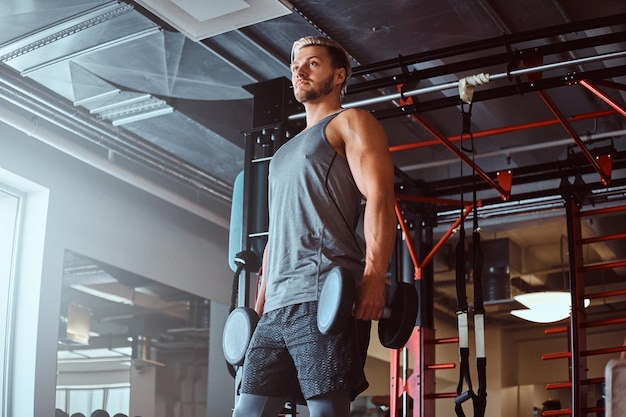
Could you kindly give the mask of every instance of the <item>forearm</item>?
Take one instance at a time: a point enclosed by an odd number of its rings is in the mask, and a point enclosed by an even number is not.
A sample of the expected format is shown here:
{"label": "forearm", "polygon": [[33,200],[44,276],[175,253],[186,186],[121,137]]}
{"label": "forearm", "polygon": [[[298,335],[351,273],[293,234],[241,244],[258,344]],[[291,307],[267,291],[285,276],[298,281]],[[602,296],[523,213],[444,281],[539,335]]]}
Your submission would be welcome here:
{"label": "forearm", "polygon": [[392,197],[388,196],[382,199],[372,198],[366,204],[364,222],[364,231],[366,243],[366,260],[363,276],[357,288],[357,303],[354,314],[356,318],[367,320],[380,319],[383,313],[385,301],[385,279],[394,245],[396,232],[395,212]]}
{"label": "forearm", "polygon": [[385,277],[387,272],[396,237],[396,220],[393,196],[381,196],[380,198],[368,199],[365,209],[364,218],[364,232],[366,244],[366,257],[364,277],[372,276],[378,279]]}

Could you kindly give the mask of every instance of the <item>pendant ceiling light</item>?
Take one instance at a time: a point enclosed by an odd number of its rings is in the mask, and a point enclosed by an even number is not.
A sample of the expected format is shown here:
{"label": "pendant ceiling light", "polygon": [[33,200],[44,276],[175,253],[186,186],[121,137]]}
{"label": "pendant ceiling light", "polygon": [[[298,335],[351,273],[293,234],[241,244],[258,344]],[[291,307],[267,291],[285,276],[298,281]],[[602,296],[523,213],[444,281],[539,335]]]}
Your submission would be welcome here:
{"label": "pendant ceiling light", "polygon": [[[526,309],[512,310],[511,314],[515,316],[532,322],[543,323],[548,323],[560,321],[569,317],[571,310],[571,296],[569,292],[563,291],[546,291],[542,292],[528,293],[515,296],[514,299],[528,308]],[[584,304],[585,308],[589,306],[591,300],[585,299]]]}

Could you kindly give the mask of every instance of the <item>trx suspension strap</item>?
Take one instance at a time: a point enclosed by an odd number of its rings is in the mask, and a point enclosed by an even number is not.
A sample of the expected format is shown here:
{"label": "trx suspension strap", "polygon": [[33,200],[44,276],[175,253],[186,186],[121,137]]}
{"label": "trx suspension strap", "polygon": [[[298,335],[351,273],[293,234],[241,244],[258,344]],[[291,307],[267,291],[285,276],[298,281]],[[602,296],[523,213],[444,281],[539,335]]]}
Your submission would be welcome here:
{"label": "trx suspension strap", "polygon": [[[483,417],[485,413],[487,392],[486,391],[486,359],[484,333],[484,320],[485,312],[483,302],[482,273],[484,259],[480,241],[480,229],[478,225],[478,215],[477,211],[478,205],[476,194],[475,175],[473,175],[474,180],[473,193],[473,231],[472,235],[473,259],[472,263],[473,267],[474,299],[474,306],[473,311],[475,338],[476,360],[478,383],[478,390],[476,396],[473,400],[474,412],[474,417]],[[472,158],[472,166],[474,166],[474,158]]]}
{"label": "trx suspension strap", "polygon": [[[474,283],[474,306],[473,310],[475,334],[476,360],[478,378],[479,382],[478,392],[474,394],[469,369],[468,311],[468,306],[465,285],[465,238],[464,221],[460,225],[460,235],[456,250],[456,284],[458,304],[457,309],[459,336],[460,373],[455,402],[455,411],[458,417],[465,417],[462,407],[463,403],[471,398],[473,403],[474,417],[484,417],[486,406],[486,361],[484,337],[484,312],[482,282],[483,254],[480,243],[480,230],[478,224],[475,165],[474,156],[475,152],[471,127],[471,100],[473,91],[461,91],[462,88],[467,89],[464,82],[459,84],[461,99],[469,103],[469,111],[465,112],[461,102],[461,109],[463,124],[461,139],[461,150],[468,151],[462,147],[463,135],[468,134],[471,141],[472,164],[473,194],[472,266],[473,270],[472,275]],[[461,210],[464,210],[463,193],[463,177],[461,168]],[[463,382],[467,384],[468,390],[463,393]]]}
{"label": "trx suspension strap", "polygon": [[[459,344],[460,370],[455,401],[455,411],[458,417],[466,417],[461,405],[469,399],[475,397],[472,386],[469,367],[469,346],[468,323],[468,305],[466,293],[466,284],[465,267],[466,263],[465,250],[465,230],[463,219],[460,224],[459,235],[459,239],[456,249],[456,269],[457,317],[459,337]],[[471,134],[468,124],[471,111],[471,102],[469,112],[465,113],[461,102],[461,110],[463,117],[463,127],[461,137],[461,148],[463,151],[463,136],[467,133]],[[460,188],[461,212],[463,212],[464,206],[463,168],[461,164],[461,184]],[[467,385],[467,391],[463,391],[464,381]]]}

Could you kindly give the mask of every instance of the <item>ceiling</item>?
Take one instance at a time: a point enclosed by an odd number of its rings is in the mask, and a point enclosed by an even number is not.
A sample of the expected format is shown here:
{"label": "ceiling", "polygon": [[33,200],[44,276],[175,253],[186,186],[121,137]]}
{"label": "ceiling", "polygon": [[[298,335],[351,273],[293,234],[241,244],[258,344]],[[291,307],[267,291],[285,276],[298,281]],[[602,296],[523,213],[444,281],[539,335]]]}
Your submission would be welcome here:
{"label": "ceiling", "polygon": [[[478,212],[485,239],[506,238],[516,246],[522,259],[519,272],[527,284],[544,288],[551,276],[561,274],[566,263],[563,187],[568,185],[584,202],[599,206],[622,204],[626,196],[626,19],[626,3],[609,0],[530,0],[516,3],[507,0],[387,1],[362,0],[276,1],[233,1],[242,11],[208,13],[200,4],[191,0],[117,1],[59,0],[7,0],[0,9],[0,95],[1,121],[31,132],[12,115],[26,113],[37,126],[72,132],[73,156],[85,158],[104,171],[128,170],[221,217],[228,218],[235,176],[244,168],[244,133],[253,130],[253,97],[245,86],[289,75],[289,54],[292,42],[303,35],[327,35],[340,42],[353,57],[354,75],[345,98],[346,105],[370,109],[385,125],[397,170],[397,186],[404,193],[444,199],[470,199],[472,187],[483,204]],[[446,244],[436,259],[438,309],[454,316],[451,245]],[[471,115],[462,121],[458,81],[480,73],[489,75],[490,82],[475,86]],[[458,215],[457,209],[436,203],[433,210],[436,238],[442,235]],[[589,250],[589,260],[624,259],[624,245],[608,242]],[[624,215],[616,215],[585,226],[585,233],[596,235],[624,227]],[[602,286],[625,281],[625,268],[617,268],[612,278],[602,277]],[[499,174],[511,170],[513,186],[509,191]],[[492,309],[504,321],[511,307]],[[610,153],[612,169],[597,164]],[[270,3],[278,17],[267,18]],[[476,161],[476,175],[472,177],[471,159]],[[120,303],[117,316],[129,308]],[[68,144],[50,143],[64,151]],[[615,308],[602,303],[603,313]],[[579,81],[589,79],[587,88]]]}

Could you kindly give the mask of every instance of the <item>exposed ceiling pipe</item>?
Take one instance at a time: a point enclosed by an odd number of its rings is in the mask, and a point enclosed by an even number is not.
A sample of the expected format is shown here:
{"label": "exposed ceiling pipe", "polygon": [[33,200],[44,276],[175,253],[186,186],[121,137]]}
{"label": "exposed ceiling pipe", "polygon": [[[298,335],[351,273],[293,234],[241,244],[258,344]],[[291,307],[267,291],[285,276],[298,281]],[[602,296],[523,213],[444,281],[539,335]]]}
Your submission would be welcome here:
{"label": "exposed ceiling pipe", "polygon": [[198,216],[226,229],[230,228],[228,219],[217,214],[147,179],[117,165],[107,159],[86,151],[85,148],[76,144],[45,126],[46,122],[40,119],[28,119],[4,107],[0,107],[0,120],[12,127],[78,160],[102,171],[114,177]]}

